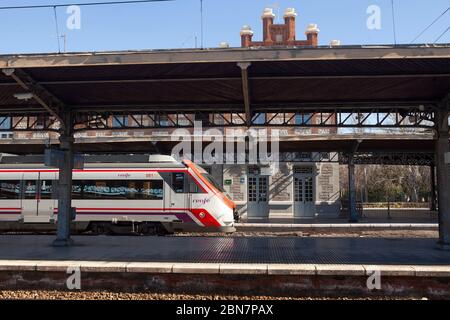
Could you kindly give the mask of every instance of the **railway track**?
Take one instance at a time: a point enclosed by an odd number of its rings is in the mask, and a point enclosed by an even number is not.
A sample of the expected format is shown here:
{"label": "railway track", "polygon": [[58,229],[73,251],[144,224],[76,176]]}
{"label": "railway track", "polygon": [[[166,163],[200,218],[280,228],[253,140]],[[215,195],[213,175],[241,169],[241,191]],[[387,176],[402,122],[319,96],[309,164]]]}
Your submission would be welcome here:
{"label": "railway track", "polygon": [[16,291],[0,291],[0,300],[36,299],[41,300],[237,300],[319,300],[407,300],[429,300],[425,297],[392,296],[364,297],[353,297],[349,296],[335,297],[310,297],[306,296],[302,297],[276,296],[248,296],[209,294],[171,293],[153,293],[149,292],[141,293],[122,292],[100,291],[57,291],[35,290],[27,291],[20,290]]}

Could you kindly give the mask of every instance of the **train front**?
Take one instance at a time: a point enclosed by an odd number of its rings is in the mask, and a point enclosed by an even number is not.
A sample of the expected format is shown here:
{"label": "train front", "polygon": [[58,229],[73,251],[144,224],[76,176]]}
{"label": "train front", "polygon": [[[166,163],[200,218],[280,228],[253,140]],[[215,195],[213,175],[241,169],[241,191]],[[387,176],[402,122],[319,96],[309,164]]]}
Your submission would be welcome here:
{"label": "train front", "polygon": [[191,196],[191,212],[197,219],[197,223],[204,228],[204,231],[226,232],[230,233],[235,231],[234,223],[238,220],[238,216],[235,203],[230,198],[222,187],[208,172],[191,161],[187,160],[183,160],[183,162],[189,171],[189,175],[194,179],[200,190],[198,193],[193,193]]}

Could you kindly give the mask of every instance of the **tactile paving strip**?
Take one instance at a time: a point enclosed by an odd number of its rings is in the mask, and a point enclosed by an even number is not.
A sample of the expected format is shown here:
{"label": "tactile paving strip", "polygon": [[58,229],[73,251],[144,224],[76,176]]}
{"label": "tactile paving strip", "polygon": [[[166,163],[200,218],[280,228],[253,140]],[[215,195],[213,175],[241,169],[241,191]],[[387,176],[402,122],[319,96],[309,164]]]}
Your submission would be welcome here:
{"label": "tactile paving strip", "polygon": [[53,236],[0,236],[0,260],[83,260],[106,261],[180,262],[203,263],[256,263],[297,264],[309,263],[314,264],[363,264],[450,265],[450,252],[436,250],[436,239],[387,239],[365,238],[334,238],[254,237],[237,238],[233,237],[130,237],[80,236],[74,237],[76,245],[69,248],[55,248],[51,246]]}

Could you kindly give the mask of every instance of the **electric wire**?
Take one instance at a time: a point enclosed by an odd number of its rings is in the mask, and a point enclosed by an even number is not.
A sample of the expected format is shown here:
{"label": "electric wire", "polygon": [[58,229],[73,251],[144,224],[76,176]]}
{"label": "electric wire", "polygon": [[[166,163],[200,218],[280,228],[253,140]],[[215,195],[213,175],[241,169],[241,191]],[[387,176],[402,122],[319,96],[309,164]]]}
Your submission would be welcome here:
{"label": "electric wire", "polygon": [[55,24],[56,34],[57,43],[58,47],[58,53],[61,53],[60,39],[59,32],[59,26],[57,14],[56,7],[55,5],[53,8]]}
{"label": "electric wire", "polygon": [[450,29],[450,25],[439,37],[435,40],[433,44],[436,44]]}
{"label": "electric wire", "polygon": [[64,7],[75,6],[94,6],[109,5],[132,4],[146,3],[155,2],[161,2],[176,1],[174,0],[126,0],[122,1],[117,1],[95,2],[76,3],[58,4],[51,4],[37,5],[15,6],[4,6],[0,7],[0,10],[8,10],[29,9],[52,8]]}
{"label": "electric wire", "polygon": [[412,43],[413,43],[419,38],[430,28],[439,20],[449,11],[450,11],[450,6],[445,10],[430,24],[415,37],[411,42]]}

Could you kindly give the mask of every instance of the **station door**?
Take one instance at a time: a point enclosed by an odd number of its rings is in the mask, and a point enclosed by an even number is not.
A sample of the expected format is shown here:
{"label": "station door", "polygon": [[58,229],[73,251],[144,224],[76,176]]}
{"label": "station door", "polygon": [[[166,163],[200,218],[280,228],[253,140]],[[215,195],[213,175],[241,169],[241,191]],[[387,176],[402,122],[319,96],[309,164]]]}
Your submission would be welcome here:
{"label": "station door", "polygon": [[315,217],[314,185],[314,172],[313,167],[298,167],[294,169],[294,182],[293,186],[294,202],[293,206],[294,208],[294,218],[311,218]]}
{"label": "station door", "polygon": [[263,176],[253,170],[252,172],[249,172],[248,179],[248,188],[247,193],[248,197],[247,206],[247,214],[249,218],[255,217],[260,218],[269,218],[268,189],[268,176]]}

